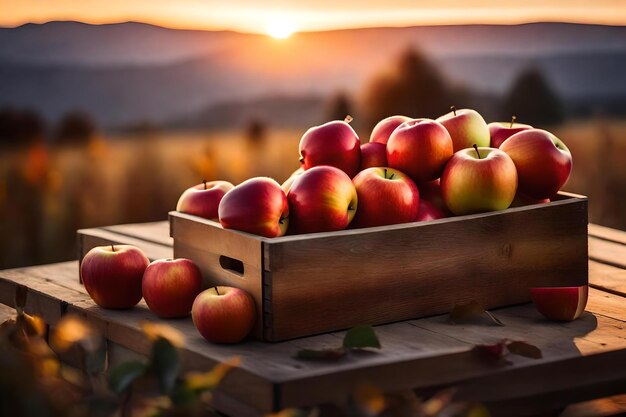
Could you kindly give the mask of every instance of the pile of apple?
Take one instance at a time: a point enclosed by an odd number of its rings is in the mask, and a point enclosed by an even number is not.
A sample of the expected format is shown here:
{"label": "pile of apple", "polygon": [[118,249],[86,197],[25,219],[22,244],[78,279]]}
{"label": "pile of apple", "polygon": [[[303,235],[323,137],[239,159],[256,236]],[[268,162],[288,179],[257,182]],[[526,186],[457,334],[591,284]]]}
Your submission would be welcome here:
{"label": "pile of apple", "polygon": [[457,110],[453,107],[451,112],[435,120],[422,118],[414,119],[404,116],[393,116],[380,121],[371,132],[370,141],[362,145],[348,121],[333,121],[311,128],[304,133],[299,145],[301,166],[281,185],[272,179],[263,177],[249,179],[236,187],[224,180],[200,184],[185,191],[179,200],[177,210],[219,221],[224,228],[234,229],[267,237],[277,237],[289,234],[324,232],[438,219],[444,217],[500,210],[516,205],[546,202],[558,192],[568,179],[572,166],[571,154],[563,142],[549,132],[512,122],[487,124],[478,112],[468,109]]}

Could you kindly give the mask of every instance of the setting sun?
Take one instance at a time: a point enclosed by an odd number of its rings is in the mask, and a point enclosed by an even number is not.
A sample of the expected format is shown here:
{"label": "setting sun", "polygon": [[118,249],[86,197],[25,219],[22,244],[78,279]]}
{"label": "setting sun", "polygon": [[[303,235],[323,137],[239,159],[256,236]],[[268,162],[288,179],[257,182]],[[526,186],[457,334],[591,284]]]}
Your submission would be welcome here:
{"label": "setting sun", "polygon": [[285,16],[276,16],[266,25],[266,33],[270,36],[276,39],[285,39],[294,33],[295,29],[294,23],[290,19]]}

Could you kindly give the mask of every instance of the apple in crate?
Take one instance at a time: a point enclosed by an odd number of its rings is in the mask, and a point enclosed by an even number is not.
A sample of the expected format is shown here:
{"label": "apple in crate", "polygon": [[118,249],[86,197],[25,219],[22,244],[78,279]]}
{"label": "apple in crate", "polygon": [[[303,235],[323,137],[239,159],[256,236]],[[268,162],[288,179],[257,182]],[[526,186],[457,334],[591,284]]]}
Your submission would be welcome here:
{"label": "apple in crate", "polygon": [[80,276],[86,290],[95,303],[104,308],[111,309],[129,309],[136,305],[142,298],[142,278],[149,261],[141,249],[130,245],[109,245],[92,248],[84,257],[80,266]]}
{"label": "apple in crate", "polygon": [[368,168],[377,167],[384,167],[388,166],[386,149],[386,145],[382,143],[374,142],[369,142],[361,145],[361,162],[360,166],[359,171],[362,171]]}
{"label": "apple in crate", "polygon": [[163,259],[152,262],[146,269],[143,276],[142,284],[143,296],[149,308],[153,313],[162,318],[172,318],[185,317],[190,314],[193,302],[202,289],[202,276],[198,267],[190,259],[181,258],[177,259]]}
{"label": "apple in crate", "polygon": [[302,137],[300,142],[299,149],[304,169],[307,170],[316,166],[327,165],[339,168],[352,178],[358,172],[360,164],[360,141],[358,135],[346,121],[332,121],[322,125],[313,127],[306,131]]}
{"label": "apple in crate", "polygon": [[410,177],[399,171],[391,168],[376,167],[367,169],[361,172],[352,180],[357,192],[358,200],[358,208],[354,220],[353,227],[370,227],[411,222],[415,221],[418,213],[420,197],[417,187]]}
{"label": "apple in crate", "polygon": [[213,220],[218,218],[218,207],[223,196],[234,187],[230,182],[224,181],[215,181],[205,182],[194,186],[185,190],[179,199],[176,208],[178,212],[186,213]]}
{"label": "apple in crate", "polygon": [[457,109],[453,107],[451,112],[438,118],[437,121],[441,123],[448,131],[452,139],[454,148],[454,152],[471,147],[475,144],[480,147],[489,147],[490,143],[489,129],[485,121],[481,115],[474,110],[468,109]]}
{"label": "apple in crate", "polygon": [[205,290],[198,295],[193,303],[192,310],[192,319],[196,328],[203,337],[210,342],[217,343],[237,343],[243,340],[250,332],[256,322],[256,312],[254,300],[246,291],[238,288],[219,286]]}
{"label": "apple in crate", "polygon": [[402,124],[393,132],[387,144],[387,158],[389,167],[394,168],[408,175],[416,182],[431,181],[440,177],[446,163],[453,156],[453,144],[449,133],[440,123],[429,119],[415,119]]}
{"label": "apple in crate", "polygon": [[531,296],[538,311],[548,319],[556,321],[572,321],[578,318],[584,312],[588,297],[588,285],[583,286],[567,287],[540,287],[531,289]]}
{"label": "apple in crate", "polygon": [[369,143],[374,143],[372,142],[386,144],[389,138],[395,129],[399,126],[405,122],[412,120],[412,119],[406,116],[398,115],[394,115],[386,118],[379,121],[373,129],[371,133]]}
{"label": "apple in crate", "polygon": [[426,201],[436,207],[447,217],[452,214],[448,209],[444,202],[441,190],[441,183],[439,178],[433,181],[421,182],[417,184],[420,194],[421,201]]}
{"label": "apple in crate", "polygon": [[489,131],[490,137],[490,147],[495,148],[499,148],[504,141],[514,134],[525,130],[532,129],[532,126],[525,124],[515,123],[516,118],[513,116],[510,122],[493,122],[488,124]]}
{"label": "apple in crate", "polygon": [[286,194],[287,194],[291,186],[297,177],[304,172],[304,168],[300,167],[291,174],[289,178],[282,183],[281,187],[285,193]]}
{"label": "apple in crate", "polygon": [[444,201],[449,210],[456,215],[460,215],[499,210],[503,210],[509,207],[515,197],[517,186],[517,174],[515,165],[509,156],[501,150],[486,147],[480,148],[475,146],[474,148],[464,149],[455,153],[446,166],[441,181],[442,193]]}
{"label": "apple in crate", "polygon": [[275,237],[282,236],[286,233],[289,222],[289,207],[285,193],[275,180],[265,177],[256,177],[245,181],[226,193],[219,205],[219,220],[222,226],[227,229],[233,229],[268,237]]}
{"label": "apple in crate", "polygon": [[435,204],[428,201],[421,197],[419,204],[418,214],[415,221],[427,221],[439,219],[446,217],[446,213],[437,207]]}
{"label": "apple in crate", "polygon": [[357,193],[350,177],[341,170],[330,166],[318,166],[305,171],[292,185],[287,195],[290,209],[290,223],[295,233],[310,233],[341,230],[347,227],[352,220],[357,210]]}
{"label": "apple in crate", "polygon": [[528,197],[536,200],[550,198],[556,194],[568,180],[572,167],[572,156],[566,145],[552,133],[539,129],[530,129],[514,134],[503,143],[499,148],[508,154],[515,164],[519,177],[519,191]]}

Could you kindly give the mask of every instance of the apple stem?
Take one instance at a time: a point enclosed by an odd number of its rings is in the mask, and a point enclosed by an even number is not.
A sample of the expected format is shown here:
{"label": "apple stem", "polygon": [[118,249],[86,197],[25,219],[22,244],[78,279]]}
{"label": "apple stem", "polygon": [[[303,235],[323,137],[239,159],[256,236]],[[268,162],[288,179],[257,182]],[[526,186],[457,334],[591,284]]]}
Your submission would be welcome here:
{"label": "apple stem", "polygon": [[344,119],[344,122],[348,123],[348,124],[352,122],[353,121],[353,117],[352,116],[348,114]]}
{"label": "apple stem", "polygon": [[456,115],[456,107],[454,106],[450,106],[450,109],[453,113],[455,117]]}
{"label": "apple stem", "polygon": [[478,148],[476,144],[474,144],[473,147],[475,150],[478,157],[478,159],[482,159],[481,158]]}
{"label": "apple stem", "polygon": [[301,165],[304,164],[304,156],[301,156],[299,159],[299,161]]}
{"label": "apple stem", "polygon": [[216,285],[214,288],[217,295],[221,295],[220,294],[218,290],[218,288]]}
{"label": "apple stem", "polygon": [[515,123],[516,117],[514,114],[511,118],[510,127],[511,128],[512,128],[514,123]]}
{"label": "apple stem", "polygon": [[204,185],[204,188],[206,191],[207,187],[207,181],[203,179],[202,181]]}
{"label": "apple stem", "polygon": [[113,252],[115,252],[115,248],[113,244],[111,244],[111,248]]}

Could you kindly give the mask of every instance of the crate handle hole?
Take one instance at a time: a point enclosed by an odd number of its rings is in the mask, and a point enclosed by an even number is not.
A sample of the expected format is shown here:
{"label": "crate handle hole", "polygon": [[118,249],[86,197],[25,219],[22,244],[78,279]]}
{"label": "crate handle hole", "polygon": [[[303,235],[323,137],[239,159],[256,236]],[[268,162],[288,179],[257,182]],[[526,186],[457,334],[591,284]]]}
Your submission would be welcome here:
{"label": "crate handle hole", "polygon": [[222,255],[219,258],[220,265],[223,269],[243,277],[244,271],[244,265],[242,261]]}

